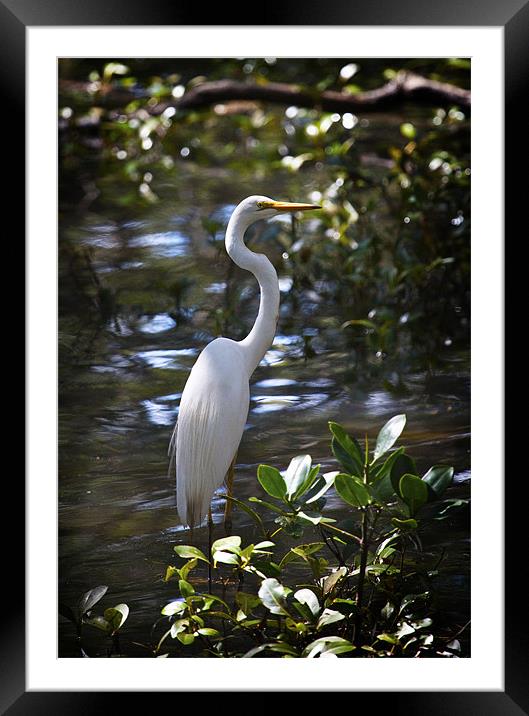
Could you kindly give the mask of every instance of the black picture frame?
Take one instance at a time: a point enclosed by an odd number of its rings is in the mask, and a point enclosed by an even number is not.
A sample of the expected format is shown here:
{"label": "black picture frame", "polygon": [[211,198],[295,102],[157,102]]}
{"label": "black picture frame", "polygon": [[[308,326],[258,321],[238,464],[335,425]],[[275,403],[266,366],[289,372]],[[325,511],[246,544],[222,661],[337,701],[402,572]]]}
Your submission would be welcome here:
{"label": "black picture frame", "polygon": [[[288,0],[281,3],[255,3],[253,16],[248,11],[239,13],[237,5],[222,3],[209,7],[205,24],[203,9],[165,0],[149,0],[148,4],[133,0],[92,0],[82,4],[64,0],[0,0],[0,79],[4,111],[2,117],[3,129],[13,156],[9,163],[10,186],[15,188],[10,196],[11,213],[18,208],[17,241],[23,247],[22,228],[25,211],[23,187],[25,132],[25,29],[29,26],[130,25],[275,25],[500,26],[504,28],[505,50],[505,127],[506,147],[505,236],[512,233],[526,202],[524,182],[514,182],[514,169],[527,147],[526,113],[521,110],[526,80],[529,74],[529,0],[475,1],[446,0],[429,3],[412,0],[397,3],[386,0],[346,3],[341,0],[328,0],[323,4]],[[152,712],[152,692],[27,692],[25,683],[24,536],[21,528],[13,540],[13,525],[24,524],[24,483],[11,479],[8,494],[10,519],[2,520],[3,544],[14,558],[8,572],[4,571],[4,586],[0,592],[4,607],[0,613],[0,712],[13,716],[39,714],[102,713],[128,708],[122,699],[132,696],[135,706]],[[515,586],[505,592],[505,690],[501,692],[357,692],[349,696],[355,709],[386,708],[394,713],[442,715],[516,716],[529,713],[528,658],[527,632]],[[506,571],[515,585],[520,562],[525,564],[519,543],[519,521],[505,519]],[[506,482],[505,489],[506,514],[513,514],[516,503],[524,502],[518,483],[515,492]],[[174,693],[156,692],[157,708],[161,697],[175,708]],[[494,579],[503,578],[496,568]],[[42,615],[43,620],[56,615]]]}

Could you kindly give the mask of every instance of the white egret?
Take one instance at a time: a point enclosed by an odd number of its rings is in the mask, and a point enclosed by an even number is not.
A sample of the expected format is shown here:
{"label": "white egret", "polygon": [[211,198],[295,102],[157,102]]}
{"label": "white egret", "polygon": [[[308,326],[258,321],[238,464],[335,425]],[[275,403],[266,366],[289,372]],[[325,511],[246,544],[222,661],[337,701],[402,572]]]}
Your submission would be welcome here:
{"label": "white egret", "polygon": [[[207,515],[211,538],[211,498],[226,478],[228,496],[232,493],[233,465],[249,410],[249,379],[273,341],[277,324],[280,294],[276,271],[267,256],[250,251],[243,241],[246,229],[256,221],[270,218],[279,213],[300,211],[321,208],[317,205],[276,201],[264,196],[250,196],[237,205],[229,221],[226,232],[225,243],[228,255],[240,267],[253,273],[260,285],[260,304],[257,318],[248,336],[239,342],[223,337],[215,339],[202,350],[189,375],[182,394],[177,422],[170,442],[170,454],[175,455],[177,494],[177,509],[182,523],[191,527],[198,526]],[[229,530],[230,500],[226,503],[225,526]]]}

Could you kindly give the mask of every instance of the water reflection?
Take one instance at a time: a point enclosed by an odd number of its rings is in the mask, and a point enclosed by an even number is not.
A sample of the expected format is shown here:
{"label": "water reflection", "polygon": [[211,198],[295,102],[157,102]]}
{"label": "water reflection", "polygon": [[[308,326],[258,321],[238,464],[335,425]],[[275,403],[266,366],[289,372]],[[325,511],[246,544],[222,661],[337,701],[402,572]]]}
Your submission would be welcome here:
{"label": "water reflection", "polygon": [[143,235],[129,240],[129,247],[149,248],[154,255],[167,258],[185,255],[188,249],[189,243],[189,238],[176,231],[163,232]]}
{"label": "water reflection", "polygon": [[[243,278],[227,279],[227,265],[215,248],[212,254],[203,228],[188,222],[177,230],[163,231],[163,225],[174,225],[174,214],[164,217],[162,205],[154,205],[150,214],[134,217],[84,215],[76,230],[79,242],[89,241],[94,249],[97,272],[111,278],[116,300],[129,311],[120,321],[121,330],[103,327],[94,332],[80,362],[61,367],[59,518],[60,600],[73,606],[81,593],[98,584],[109,584],[112,603],[127,602],[132,609],[126,632],[130,640],[144,641],[171,589],[159,579],[174,556],[172,548],[176,540],[189,537],[176,518],[174,475],[168,475],[167,448],[185,381],[200,350],[216,336],[215,310],[225,302],[226,292],[240,289]],[[449,498],[469,497],[470,463],[468,357],[449,354],[436,370],[398,366],[398,379],[390,372],[371,375],[337,342],[333,316],[322,314],[317,291],[305,291],[299,299],[299,309],[282,314],[277,336],[252,378],[250,413],[238,455],[234,494],[240,499],[262,493],[256,479],[256,466],[264,461],[284,470],[293,456],[306,451],[327,471],[336,468],[329,446],[328,420],[336,420],[360,437],[367,431],[372,438],[385,420],[397,413],[408,413],[405,441],[420,470],[442,461],[456,466],[456,476]],[[450,547],[446,591],[457,589],[459,610],[468,609],[468,528],[453,517],[449,534],[445,523],[434,526],[427,536],[432,550],[447,541]],[[246,283],[232,323],[240,338],[248,332],[255,315],[255,286]],[[217,184],[204,200],[204,215],[225,223],[233,207],[220,201]],[[246,512],[234,511],[234,531],[252,540],[252,524]],[[61,621],[60,654],[75,655],[75,637]],[[212,503],[215,525],[221,523],[225,503],[219,492]],[[330,492],[327,507],[337,519],[343,514],[343,503]],[[284,303],[295,292],[289,275],[280,278]],[[206,531],[197,529],[193,539],[205,550]],[[280,187],[270,195],[301,196],[297,186],[287,193]],[[175,307],[175,285],[190,292],[178,294],[180,313]],[[77,320],[72,332],[83,332],[82,321]]]}
{"label": "water reflection", "polygon": [[176,321],[166,313],[158,314],[152,317],[146,316],[141,319],[138,328],[144,333],[152,334],[164,332],[176,326]]}
{"label": "water reflection", "polygon": [[159,368],[177,370],[185,367],[186,362],[176,360],[181,357],[193,357],[198,353],[198,349],[194,348],[182,348],[184,349],[158,350],[154,350],[138,352],[136,356],[153,368]]}

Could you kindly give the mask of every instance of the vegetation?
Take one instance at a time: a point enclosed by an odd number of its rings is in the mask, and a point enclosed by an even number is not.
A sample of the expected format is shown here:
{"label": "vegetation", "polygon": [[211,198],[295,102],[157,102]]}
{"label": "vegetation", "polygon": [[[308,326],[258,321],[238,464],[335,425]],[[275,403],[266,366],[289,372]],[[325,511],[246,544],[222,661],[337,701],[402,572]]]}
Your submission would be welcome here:
{"label": "vegetation", "polygon": [[[59,59],[59,520],[60,600],[78,607],[61,606],[59,655],[108,656],[309,657],[468,656],[468,482],[452,482],[453,468],[435,463],[445,460],[460,474],[469,474],[468,382],[470,322],[470,61],[464,58],[434,59],[72,59]],[[251,277],[233,266],[224,252],[224,230],[234,203],[252,193],[321,204],[323,208],[301,223],[296,217],[255,226],[247,238],[252,249],[267,253],[280,276],[281,300],[277,342],[257,370],[248,431],[243,442],[245,473],[232,504],[242,526],[208,548],[176,526],[173,480],[167,480],[166,447],[187,373],[201,348],[219,333],[237,339],[246,335],[256,313],[259,289]],[[331,451],[326,456],[327,428],[329,417],[348,425],[352,415],[359,441],[331,421]],[[407,412],[411,449],[395,448]],[[398,413],[369,444],[362,432]],[[412,94],[398,91],[404,80],[416,77],[426,84]],[[167,568],[167,545],[178,538],[174,558]],[[213,573],[213,594],[207,593],[208,564]],[[337,94],[343,109],[325,104]],[[223,82],[225,97],[210,91]],[[261,90],[243,98],[247,85]],[[382,394],[384,409],[372,407]]]}
{"label": "vegetation", "polygon": [[[331,421],[332,450],[341,470],[321,474],[320,465],[313,466],[309,455],[296,456],[283,473],[269,465],[260,465],[256,476],[268,498],[251,497],[248,504],[230,497],[233,503],[252,517],[259,538],[243,547],[242,537],[233,534],[216,540],[207,555],[195,546],[181,543],[173,548],[183,564],[167,567],[164,582],[177,581],[179,596],[162,607],[161,634],[155,644],[144,646],[155,657],[186,655],[218,657],[273,656],[287,658],[334,657],[340,655],[368,657],[458,657],[462,646],[454,634],[435,627],[434,619],[435,583],[442,554],[431,565],[421,555],[422,514],[431,503],[439,520],[455,507],[453,500],[439,502],[453,478],[453,467],[434,465],[421,477],[404,447],[392,449],[405,426],[405,415],[397,415],[383,426],[372,449],[366,437],[363,447],[339,425]],[[83,623],[98,628],[113,639],[110,654],[120,655],[119,632],[129,613],[124,603],[105,611],[103,616],[92,616],[91,609],[107,590],[102,586],[82,596],[77,618],[66,607],[62,614],[76,623],[79,640]],[[347,507],[347,515],[339,521],[325,514],[326,493],[333,487]],[[207,565],[214,570],[215,585],[222,588],[222,595],[203,592],[195,582],[196,574]],[[282,552],[273,541],[282,531],[291,537],[291,547]],[[286,565],[300,563],[295,585]],[[168,640],[173,640],[178,650],[168,648]]]}
{"label": "vegetation", "polygon": [[[448,346],[467,346],[469,333],[469,211],[470,187],[468,107],[402,103],[406,120],[397,117],[385,107],[362,114],[326,112],[313,108],[234,100],[195,109],[179,108],[178,101],[218,77],[242,78],[262,86],[279,79],[311,88],[312,93],[333,90],[350,97],[394,79],[403,68],[424,74],[430,81],[447,80],[467,86],[469,64],[467,60],[409,61],[294,61],[270,60],[212,60],[193,63],[178,61],[178,73],[166,65],[162,74],[154,61],[103,61],[97,70],[83,61],[63,60],[60,102],[61,202],[66,209],[71,201],[79,205],[122,208],[171,202],[178,212],[190,190],[197,205],[214,169],[241,180],[241,186],[232,185],[232,204],[248,193],[270,193],[270,184],[288,183],[290,175],[301,175],[299,184],[311,187],[310,196],[295,197],[319,202],[324,208],[299,236],[294,226],[278,222],[255,240],[280,249],[274,262],[293,277],[288,298],[292,312],[316,295],[337,314],[335,325],[353,360],[372,355],[434,360]],[[77,272],[75,292],[82,292],[85,306],[97,309],[92,320],[115,321],[119,313],[128,314],[127,293],[138,309],[138,295],[113,276],[95,279],[86,249],[80,258],[77,249],[67,240],[63,242],[65,281],[72,281],[72,268]],[[245,289],[244,283],[230,291],[229,300],[212,305],[210,321],[220,330],[243,331],[235,313]],[[167,284],[159,308],[184,308],[186,287],[179,280]],[[222,237],[227,215],[202,215],[203,232],[215,244]],[[167,194],[166,187],[176,177],[178,194]]]}

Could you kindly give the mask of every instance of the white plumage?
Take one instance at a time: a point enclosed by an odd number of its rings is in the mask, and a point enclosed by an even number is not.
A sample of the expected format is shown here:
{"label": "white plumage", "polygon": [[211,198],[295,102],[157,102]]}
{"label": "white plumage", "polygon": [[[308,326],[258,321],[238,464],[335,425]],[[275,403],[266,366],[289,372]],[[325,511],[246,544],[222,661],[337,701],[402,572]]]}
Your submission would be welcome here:
{"label": "white plumage", "polygon": [[221,485],[234,458],[242,436],[249,408],[249,383],[241,348],[236,342],[225,338],[218,338],[209,344],[200,355],[190,374],[181,399],[176,442],[177,470],[177,505],[181,521],[192,526],[199,524],[208,511],[213,493]]}
{"label": "white plumage", "polygon": [[250,333],[244,340],[238,342],[225,338],[217,338],[204,348],[192,369],[184,388],[180,404],[178,419],[170,444],[170,453],[175,456],[177,491],[177,509],[182,522],[192,527],[200,524],[207,514],[214,491],[220,487],[235,456],[242,436],[249,409],[249,379],[273,341],[277,322],[279,305],[279,289],[277,275],[270,261],[264,255],[251,252],[243,242],[244,232],[256,220],[269,218],[280,212],[320,208],[310,204],[297,204],[275,201],[263,196],[251,196],[240,203],[234,211],[228,224],[225,241],[228,254],[237,265],[252,272],[259,282],[261,297],[258,316]]}

